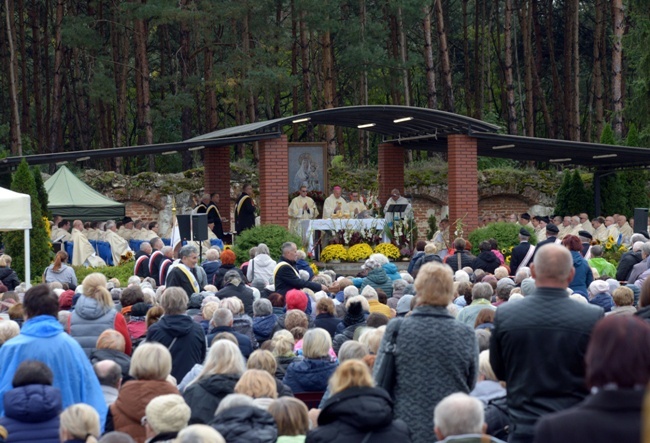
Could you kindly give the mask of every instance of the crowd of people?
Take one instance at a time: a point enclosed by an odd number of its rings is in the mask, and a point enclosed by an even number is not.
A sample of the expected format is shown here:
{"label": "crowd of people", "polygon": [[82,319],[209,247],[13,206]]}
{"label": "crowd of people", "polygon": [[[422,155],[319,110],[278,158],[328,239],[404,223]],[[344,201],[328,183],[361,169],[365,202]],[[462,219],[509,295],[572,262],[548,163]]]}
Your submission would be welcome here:
{"label": "crowd of people", "polygon": [[629,247],[616,268],[602,257],[602,248],[588,241],[586,221],[573,227],[571,217],[562,237],[558,226],[542,219],[545,239],[531,246],[526,214],[521,214],[518,245],[507,263],[494,240],[482,242],[475,257],[466,239],[453,239],[445,255],[438,249],[446,224],[431,242],[421,242],[404,272],[382,254],[372,254],[355,275],[337,275],[331,269],[315,273],[294,243],[283,243],[278,261],[264,243],[250,250],[250,259],[238,266],[233,251],[211,247],[201,264],[194,244],[181,247],[177,260],[156,234],[143,242],[127,286],[94,272],[79,283],[62,250],[44,273],[45,283],[26,289],[11,269],[11,256],[0,256],[0,278],[4,285],[0,309],[0,424],[8,433],[7,441],[118,442],[423,442],[499,442],[640,441],[644,395],[650,372],[650,243],[644,233],[629,234],[619,215],[609,236]]}

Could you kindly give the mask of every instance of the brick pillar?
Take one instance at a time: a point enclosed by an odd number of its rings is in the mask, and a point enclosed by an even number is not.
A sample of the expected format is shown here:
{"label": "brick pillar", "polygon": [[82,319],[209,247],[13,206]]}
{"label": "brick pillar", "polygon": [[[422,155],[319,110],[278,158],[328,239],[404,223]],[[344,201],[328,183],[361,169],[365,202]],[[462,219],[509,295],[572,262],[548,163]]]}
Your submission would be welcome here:
{"label": "brick pillar", "polygon": [[379,189],[379,196],[381,204],[384,205],[390,197],[391,190],[397,188],[403,196],[404,192],[404,149],[400,146],[389,143],[381,143],[378,148]]}
{"label": "brick pillar", "polygon": [[264,140],[260,142],[260,160],[259,164],[260,184],[259,195],[261,210],[261,224],[275,224],[288,227],[288,205],[289,183],[288,152],[288,145],[287,136],[284,135],[279,138],[275,139]]}
{"label": "brick pillar", "polygon": [[452,224],[450,228],[450,239],[456,238],[453,233],[456,229],[455,221],[463,218],[463,235],[466,239],[470,232],[478,226],[478,201],[477,143],[476,139],[465,135],[450,135],[447,140],[448,150],[448,185],[449,219]]}
{"label": "brick pillar", "polygon": [[204,155],[204,188],[206,193],[219,193],[220,197],[219,210],[223,220],[227,218],[228,222],[223,221],[223,228],[224,232],[231,232],[231,206],[232,204],[230,192],[230,146],[223,146],[221,147],[212,147],[205,148]]}

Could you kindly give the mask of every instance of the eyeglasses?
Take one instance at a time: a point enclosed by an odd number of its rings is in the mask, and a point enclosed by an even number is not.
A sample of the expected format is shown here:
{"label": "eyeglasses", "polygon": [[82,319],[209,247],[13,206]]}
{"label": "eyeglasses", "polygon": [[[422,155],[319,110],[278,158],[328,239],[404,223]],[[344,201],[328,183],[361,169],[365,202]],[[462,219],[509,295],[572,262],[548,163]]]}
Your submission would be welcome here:
{"label": "eyeglasses", "polygon": [[146,426],[146,425],[148,422],[146,415],[142,417],[140,422],[142,427]]}

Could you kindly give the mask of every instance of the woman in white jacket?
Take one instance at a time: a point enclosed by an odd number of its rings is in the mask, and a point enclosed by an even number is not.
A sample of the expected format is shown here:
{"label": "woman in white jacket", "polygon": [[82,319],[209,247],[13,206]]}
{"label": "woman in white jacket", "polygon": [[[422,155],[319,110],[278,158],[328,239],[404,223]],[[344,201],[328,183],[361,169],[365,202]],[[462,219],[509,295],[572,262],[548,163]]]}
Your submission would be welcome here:
{"label": "woman in white jacket", "polygon": [[265,283],[267,285],[272,283],[273,276],[273,272],[277,263],[270,256],[270,252],[268,246],[262,243],[257,246],[257,251],[255,257],[249,262],[247,272],[247,278],[250,283],[256,278],[262,279]]}

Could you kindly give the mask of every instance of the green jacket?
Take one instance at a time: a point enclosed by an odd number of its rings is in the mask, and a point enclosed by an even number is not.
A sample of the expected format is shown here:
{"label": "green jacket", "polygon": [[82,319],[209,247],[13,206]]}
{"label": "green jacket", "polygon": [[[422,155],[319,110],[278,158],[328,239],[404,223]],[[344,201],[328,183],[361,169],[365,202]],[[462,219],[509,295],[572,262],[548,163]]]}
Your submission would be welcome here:
{"label": "green jacket", "polygon": [[602,257],[594,258],[588,260],[590,266],[598,271],[600,276],[606,275],[611,278],[616,278],[616,270],[615,266],[610,263]]}

